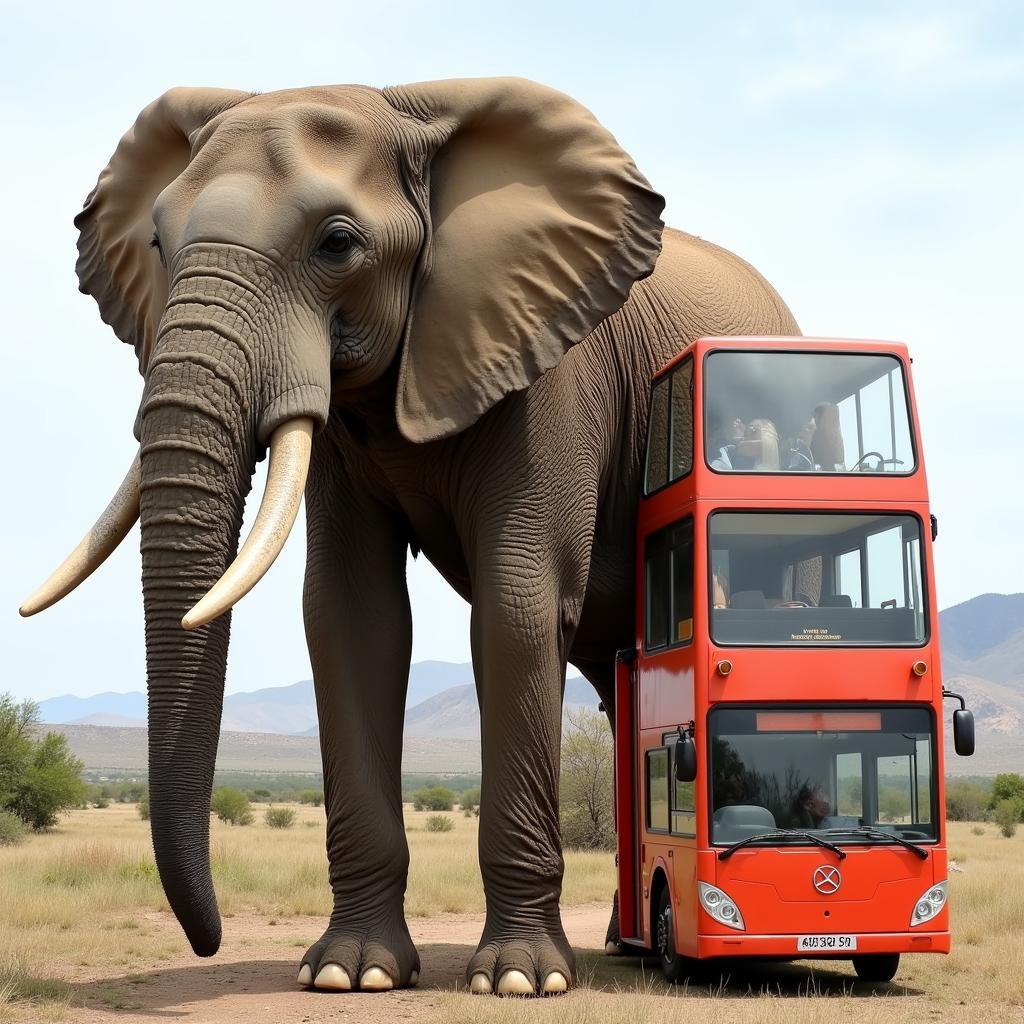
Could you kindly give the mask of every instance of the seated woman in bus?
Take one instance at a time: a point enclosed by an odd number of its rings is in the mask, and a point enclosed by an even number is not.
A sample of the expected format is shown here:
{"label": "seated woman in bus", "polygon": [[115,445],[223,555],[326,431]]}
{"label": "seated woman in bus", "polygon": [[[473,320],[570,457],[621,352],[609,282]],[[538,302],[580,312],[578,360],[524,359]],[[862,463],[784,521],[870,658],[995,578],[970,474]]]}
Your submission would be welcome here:
{"label": "seated woman in bus", "polygon": [[737,454],[751,459],[751,464],[748,468],[756,472],[768,472],[779,471],[781,466],[779,434],[774,424],[769,418],[755,418],[747,425],[743,440],[737,446]]}
{"label": "seated woman in bus", "polygon": [[743,457],[737,457],[737,445],[744,439],[747,425],[739,418],[734,418],[730,424],[724,424],[720,415],[716,409],[710,408],[708,414],[708,436],[707,451],[710,468],[719,471],[733,471],[747,467],[749,460]]}

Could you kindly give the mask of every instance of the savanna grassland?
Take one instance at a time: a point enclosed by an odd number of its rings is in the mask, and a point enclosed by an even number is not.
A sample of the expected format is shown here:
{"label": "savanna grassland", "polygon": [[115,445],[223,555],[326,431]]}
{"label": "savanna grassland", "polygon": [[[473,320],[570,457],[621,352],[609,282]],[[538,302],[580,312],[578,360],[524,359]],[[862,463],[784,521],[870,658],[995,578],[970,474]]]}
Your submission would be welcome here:
{"label": "savanna grassland", "polygon": [[992,825],[950,824],[950,854],[963,870],[950,875],[955,951],[949,956],[906,957],[893,984],[858,984],[847,962],[773,964],[709,974],[673,991],[662,982],[655,965],[632,958],[607,958],[600,953],[614,879],[613,858],[605,853],[568,854],[564,898],[566,927],[579,955],[580,986],[568,996],[530,1002],[471,997],[458,990],[462,970],[479,934],[484,904],[476,857],[477,820],[454,812],[451,832],[426,832],[427,812],[406,811],[412,863],[407,904],[411,930],[424,958],[420,987],[415,990],[377,995],[308,993],[295,987],[294,978],[304,947],[318,937],[331,905],[323,853],[323,809],[296,806],[297,824],[289,830],[271,830],[261,817],[245,828],[212,821],[213,870],[224,921],[224,946],[212,961],[193,958],[163,898],[149,846],[148,826],[129,805],[72,812],[54,832],[34,835],[21,846],[0,849],[0,1018],[21,1021],[146,1021],[169,1016],[186,1021],[433,1020],[458,1023],[695,1021],[822,1022],[930,1021],[949,1017],[991,1021],[1024,1020],[1024,834],[1003,839]]}

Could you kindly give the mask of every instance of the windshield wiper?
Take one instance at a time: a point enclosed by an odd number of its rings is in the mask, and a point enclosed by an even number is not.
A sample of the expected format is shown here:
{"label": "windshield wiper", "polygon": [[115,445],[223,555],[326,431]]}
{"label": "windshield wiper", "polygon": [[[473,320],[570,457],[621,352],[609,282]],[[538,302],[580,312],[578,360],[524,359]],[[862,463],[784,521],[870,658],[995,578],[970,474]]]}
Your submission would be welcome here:
{"label": "windshield wiper", "polygon": [[739,849],[757,842],[776,839],[783,837],[795,837],[807,840],[813,844],[826,848],[834,852],[840,860],[844,859],[847,855],[840,847],[810,832],[795,830],[777,829],[777,830],[747,837],[729,846],[720,853],[719,860],[726,860]]}
{"label": "windshield wiper", "polygon": [[825,835],[853,835],[895,843],[913,851],[920,859],[927,860],[929,855],[927,850],[897,834],[868,826],[845,828],[832,828],[825,830]]}

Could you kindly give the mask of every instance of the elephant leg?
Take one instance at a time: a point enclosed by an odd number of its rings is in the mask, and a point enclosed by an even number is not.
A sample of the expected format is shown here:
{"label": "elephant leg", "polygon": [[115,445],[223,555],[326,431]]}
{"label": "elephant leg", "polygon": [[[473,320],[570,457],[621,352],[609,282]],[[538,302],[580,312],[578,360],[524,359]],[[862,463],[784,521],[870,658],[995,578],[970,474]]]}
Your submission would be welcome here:
{"label": "elephant leg", "polygon": [[354,490],[337,459],[315,450],[313,479],[307,489],[308,554],[304,594],[304,617],[316,692],[324,773],[328,855],[334,908],[325,934],[303,955],[298,983],[322,989],[385,990],[417,983],[420,964],[404,918],[403,906],[409,861],[401,801],[401,755],[404,709],[411,652],[411,618],[405,580],[406,535],[400,519]]}
{"label": "elephant leg", "polygon": [[575,958],[561,924],[559,909],[563,870],[558,809],[561,714],[567,650],[578,619],[585,580],[570,588],[553,577],[558,559],[533,558],[526,543],[498,559],[474,584],[472,635],[474,668],[481,705],[483,769],[479,853],[486,898],[486,921],[480,944],[466,969],[471,992],[528,995],[565,991],[573,981]]}

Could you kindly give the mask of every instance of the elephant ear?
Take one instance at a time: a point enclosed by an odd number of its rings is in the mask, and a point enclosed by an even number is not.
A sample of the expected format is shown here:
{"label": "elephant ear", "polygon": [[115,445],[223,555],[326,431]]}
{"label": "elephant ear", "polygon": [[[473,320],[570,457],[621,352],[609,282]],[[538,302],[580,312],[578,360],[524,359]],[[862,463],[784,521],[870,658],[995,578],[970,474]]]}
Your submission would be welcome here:
{"label": "elephant ear", "polygon": [[214,89],[173,88],[144,109],[122,139],[74,222],[79,231],[77,271],[80,291],[95,297],[102,319],[112,327],[118,338],[134,347],[144,373],[152,350],[156,330],[167,300],[167,276],[151,243],[154,230],[152,206],[159,193],[185,169],[191,156],[191,137],[216,115],[250,97],[251,93]]}
{"label": "elephant ear", "polygon": [[421,145],[422,183],[428,195],[428,242],[407,327],[396,406],[398,426],[409,440],[429,442],[466,428],[506,395],[529,386],[624,302],[633,283],[651,273],[661,248],[663,198],[654,191],[610,133],[584,107],[560,92],[520,78],[439,81],[386,89],[383,94],[396,109],[416,119]]}

